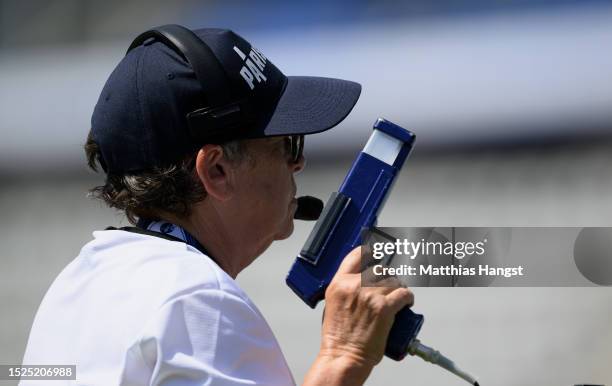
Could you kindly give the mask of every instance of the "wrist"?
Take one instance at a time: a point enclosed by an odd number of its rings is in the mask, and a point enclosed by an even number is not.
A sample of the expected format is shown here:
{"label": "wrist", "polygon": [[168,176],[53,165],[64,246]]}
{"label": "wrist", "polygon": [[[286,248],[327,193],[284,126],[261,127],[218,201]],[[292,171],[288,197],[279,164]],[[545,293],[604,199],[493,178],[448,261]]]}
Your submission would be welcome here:
{"label": "wrist", "polygon": [[321,350],[316,358],[314,367],[316,367],[328,374],[327,378],[330,384],[345,385],[362,385],[370,374],[375,364],[349,353],[343,352],[341,353],[330,350]]}

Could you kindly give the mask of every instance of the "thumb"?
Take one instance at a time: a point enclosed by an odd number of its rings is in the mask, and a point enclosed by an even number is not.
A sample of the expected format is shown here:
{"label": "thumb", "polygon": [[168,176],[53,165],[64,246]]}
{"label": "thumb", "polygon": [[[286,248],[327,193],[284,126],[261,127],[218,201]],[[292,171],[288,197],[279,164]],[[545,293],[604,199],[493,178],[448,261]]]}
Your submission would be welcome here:
{"label": "thumb", "polygon": [[346,256],[343,260],[337,272],[341,274],[354,273],[361,273],[361,246],[359,246],[354,249],[348,254]]}

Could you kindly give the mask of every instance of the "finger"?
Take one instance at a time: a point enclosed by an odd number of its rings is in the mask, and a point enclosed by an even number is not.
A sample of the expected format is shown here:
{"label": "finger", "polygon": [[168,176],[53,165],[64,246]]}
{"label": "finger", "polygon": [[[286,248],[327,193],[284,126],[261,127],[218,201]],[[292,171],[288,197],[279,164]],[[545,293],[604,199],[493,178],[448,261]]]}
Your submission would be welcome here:
{"label": "finger", "polygon": [[[362,282],[363,286],[378,286],[381,281],[391,278],[396,278],[399,282],[399,278],[395,275],[387,274],[376,274],[374,269],[368,268],[362,272]],[[397,285],[401,287],[401,282]]]}
{"label": "finger", "polygon": [[412,307],[414,303],[414,294],[407,288],[397,288],[393,290],[393,291],[386,295],[387,300],[391,308],[396,312],[400,310],[406,306]]}
{"label": "finger", "polygon": [[395,277],[392,277],[381,280],[374,285],[362,288],[362,291],[372,293],[383,296],[387,295],[391,293],[402,286],[401,282]]}
{"label": "finger", "polygon": [[361,263],[361,246],[354,249],[345,257],[340,266],[337,272],[341,274],[352,273],[360,273]]}
{"label": "finger", "polygon": [[398,288],[405,287],[405,286],[398,277],[394,276],[388,276],[390,277],[385,277],[377,279],[376,281],[372,282],[370,286],[375,287],[384,287],[392,289],[396,289]]}

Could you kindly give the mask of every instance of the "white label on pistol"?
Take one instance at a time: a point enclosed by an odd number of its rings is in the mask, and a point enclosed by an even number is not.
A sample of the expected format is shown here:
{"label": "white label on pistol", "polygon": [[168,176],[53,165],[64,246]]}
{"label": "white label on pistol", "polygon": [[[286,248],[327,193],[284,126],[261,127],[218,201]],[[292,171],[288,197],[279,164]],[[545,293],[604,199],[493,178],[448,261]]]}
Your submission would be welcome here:
{"label": "white label on pistol", "polygon": [[375,129],[364,148],[363,152],[368,154],[392,166],[402,147],[402,141],[387,134],[379,130]]}

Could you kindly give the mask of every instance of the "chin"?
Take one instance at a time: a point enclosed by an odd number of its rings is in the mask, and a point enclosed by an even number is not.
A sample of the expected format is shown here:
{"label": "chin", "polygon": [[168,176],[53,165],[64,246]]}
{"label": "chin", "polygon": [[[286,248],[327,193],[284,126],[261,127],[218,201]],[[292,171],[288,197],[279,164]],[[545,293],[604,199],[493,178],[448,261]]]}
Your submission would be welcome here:
{"label": "chin", "polygon": [[290,219],[287,224],[282,231],[277,234],[276,239],[277,240],[283,240],[289,237],[290,237],[293,232],[294,228],[293,219]]}

